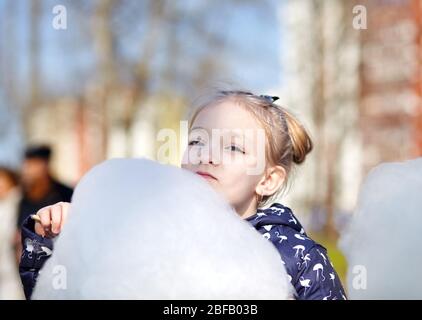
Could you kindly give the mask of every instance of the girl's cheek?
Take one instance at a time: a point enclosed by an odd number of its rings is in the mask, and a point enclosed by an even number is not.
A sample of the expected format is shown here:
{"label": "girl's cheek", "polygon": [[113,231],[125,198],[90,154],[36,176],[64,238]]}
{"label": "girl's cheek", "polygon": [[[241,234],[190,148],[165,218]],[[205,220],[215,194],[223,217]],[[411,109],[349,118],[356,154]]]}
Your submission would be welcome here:
{"label": "girl's cheek", "polygon": [[198,155],[198,147],[190,146],[189,146],[183,155],[182,162],[182,167],[190,168],[195,165],[198,165],[200,161],[200,159]]}
{"label": "girl's cheek", "polygon": [[189,152],[188,153],[189,148],[188,146],[183,154],[181,166],[183,168],[187,168],[188,164]]}

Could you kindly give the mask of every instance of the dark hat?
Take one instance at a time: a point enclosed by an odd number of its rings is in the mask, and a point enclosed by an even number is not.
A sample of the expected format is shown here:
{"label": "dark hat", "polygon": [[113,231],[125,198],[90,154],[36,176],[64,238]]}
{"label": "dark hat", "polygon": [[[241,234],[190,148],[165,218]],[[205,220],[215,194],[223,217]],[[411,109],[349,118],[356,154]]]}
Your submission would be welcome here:
{"label": "dark hat", "polygon": [[25,159],[35,158],[39,158],[47,160],[49,160],[51,156],[52,151],[50,147],[46,145],[33,145],[35,146],[30,146],[26,149],[25,154]]}

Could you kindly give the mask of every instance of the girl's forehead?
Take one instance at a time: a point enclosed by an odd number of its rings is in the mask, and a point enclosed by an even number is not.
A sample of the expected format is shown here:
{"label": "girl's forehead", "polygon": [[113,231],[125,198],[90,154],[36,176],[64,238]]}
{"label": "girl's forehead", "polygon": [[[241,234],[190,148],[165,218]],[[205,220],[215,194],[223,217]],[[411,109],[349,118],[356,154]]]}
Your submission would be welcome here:
{"label": "girl's forehead", "polygon": [[195,126],[190,129],[189,135],[194,135],[200,137],[203,135],[209,136],[238,138],[241,139],[250,139],[256,130],[248,130],[236,128],[237,129],[226,129],[212,128],[212,129],[199,126]]}
{"label": "girl's forehead", "polygon": [[245,130],[250,129],[252,130],[262,128],[261,124],[257,120],[252,113],[242,106],[231,101],[225,101],[220,103],[206,107],[199,112],[191,125],[192,130],[197,127],[200,127],[206,130],[219,129],[226,129],[231,130],[236,129]]}

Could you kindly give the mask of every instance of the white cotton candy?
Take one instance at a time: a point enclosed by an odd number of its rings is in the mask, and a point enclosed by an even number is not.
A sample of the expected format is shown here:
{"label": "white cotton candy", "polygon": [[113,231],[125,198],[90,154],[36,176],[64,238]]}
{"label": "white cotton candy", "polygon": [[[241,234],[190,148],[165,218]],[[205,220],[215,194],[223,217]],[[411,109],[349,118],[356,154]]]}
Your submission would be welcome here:
{"label": "white cotton candy", "polygon": [[418,159],[401,163],[389,163],[380,165],[370,172],[361,190],[357,210],[348,232],[342,238],[340,243],[349,263],[347,278],[349,297],[353,299],[422,299],[422,279],[420,275],[422,264],[422,157]]}
{"label": "white cotton candy", "polygon": [[75,191],[67,224],[56,242],[53,254],[42,270],[33,295],[33,299],[285,299],[290,297],[291,287],[279,255],[273,245],[265,239],[247,222],[242,220],[201,177],[179,168],[141,159],[117,159],[107,161],[95,167],[82,178]]}

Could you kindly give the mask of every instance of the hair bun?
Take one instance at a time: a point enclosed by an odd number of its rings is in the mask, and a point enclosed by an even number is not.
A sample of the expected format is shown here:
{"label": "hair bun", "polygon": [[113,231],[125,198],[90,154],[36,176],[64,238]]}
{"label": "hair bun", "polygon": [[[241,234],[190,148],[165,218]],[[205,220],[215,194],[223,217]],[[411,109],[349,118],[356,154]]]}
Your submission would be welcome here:
{"label": "hair bun", "polygon": [[302,164],[305,160],[307,155],[311,152],[313,148],[313,144],[311,139],[309,135],[305,129],[295,117],[291,114],[285,110],[285,115],[289,133],[290,138],[292,143],[293,155],[293,162],[297,164]]}

